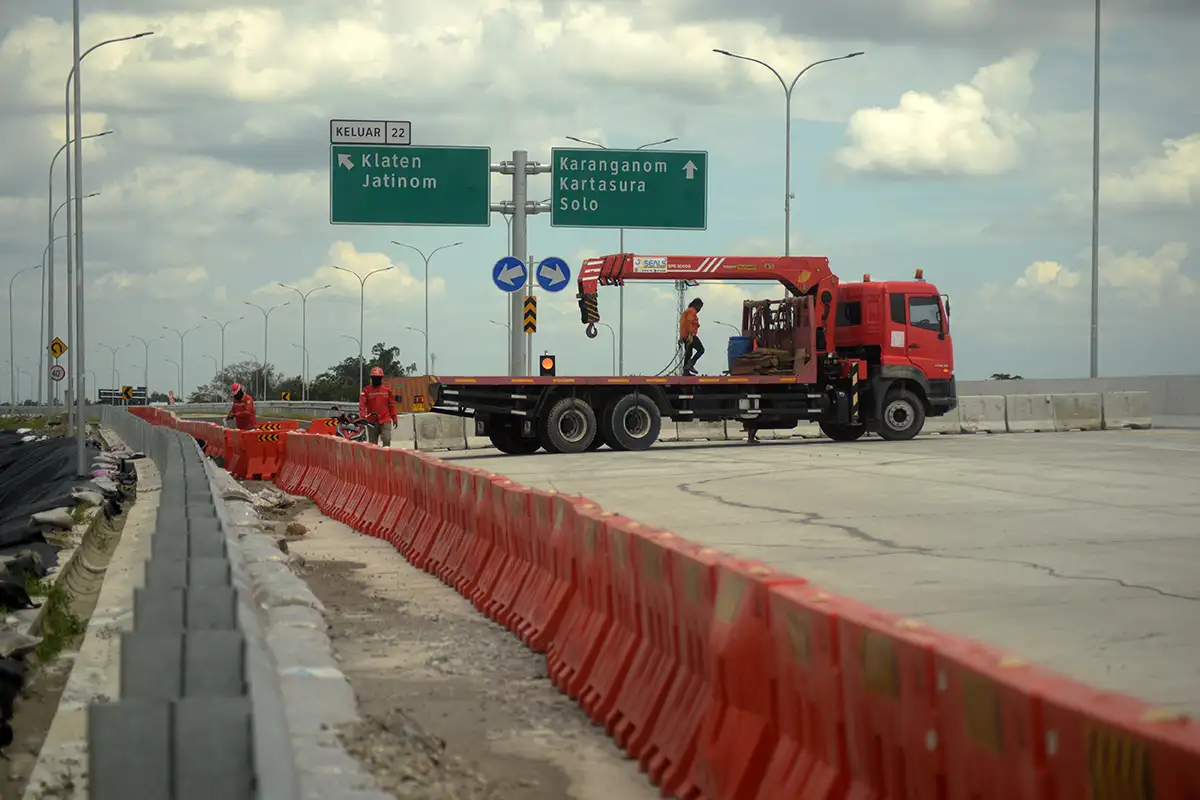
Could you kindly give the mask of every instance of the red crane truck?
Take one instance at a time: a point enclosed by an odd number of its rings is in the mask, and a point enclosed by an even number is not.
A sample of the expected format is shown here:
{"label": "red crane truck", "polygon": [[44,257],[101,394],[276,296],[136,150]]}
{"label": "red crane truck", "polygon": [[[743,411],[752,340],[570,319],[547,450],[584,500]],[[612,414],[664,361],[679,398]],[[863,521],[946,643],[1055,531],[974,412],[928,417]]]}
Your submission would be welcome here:
{"label": "red crane truck", "polygon": [[734,367],[720,376],[508,377],[432,377],[430,391],[435,413],[474,417],[476,435],[487,437],[506,454],[579,453],[605,445],[618,450],[645,450],[657,440],[663,421],[739,421],[750,431],[794,428],[800,421],[817,422],[825,436],[848,443],[871,431],[888,440],[908,440],[918,435],[927,417],[946,414],[957,406],[948,300],[917,270],[913,281],[840,282],[825,257],[642,256],[625,253],[585,260],[578,276],[579,306],[588,337],[594,338],[599,320],[598,287],[634,281],[764,280],[782,283],[788,296],[780,301],[745,301],[741,333],[752,352],[785,354],[771,369]]}

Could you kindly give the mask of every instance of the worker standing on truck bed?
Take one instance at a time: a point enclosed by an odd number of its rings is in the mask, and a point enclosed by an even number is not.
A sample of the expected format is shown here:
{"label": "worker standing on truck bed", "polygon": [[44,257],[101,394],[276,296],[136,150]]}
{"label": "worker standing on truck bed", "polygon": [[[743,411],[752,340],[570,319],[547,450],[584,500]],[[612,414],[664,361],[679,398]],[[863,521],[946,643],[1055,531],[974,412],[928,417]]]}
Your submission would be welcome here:
{"label": "worker standing on truck bed", "polygon": [[361,390],[359,405],[359,415],[367,421],[368,440],[372,444],[379,444],[390,449],[392,429],[397,425],[398,418],[396,412],[395,399],[390,388],[382,385],[384,374],[382,368],[376,366],[370,372],[370,384]]}
{"label": "worker standing on truck bed", "polygon": [[680,319],[680,342],[685,345],[684,357],[683,374],[693,376],[698,374],[695,368],[696,362],[703,356],[705,349],[698,335],[700,326],[697,313],[703,308],[703,301],[699,298],[694,298],[689,304]]}

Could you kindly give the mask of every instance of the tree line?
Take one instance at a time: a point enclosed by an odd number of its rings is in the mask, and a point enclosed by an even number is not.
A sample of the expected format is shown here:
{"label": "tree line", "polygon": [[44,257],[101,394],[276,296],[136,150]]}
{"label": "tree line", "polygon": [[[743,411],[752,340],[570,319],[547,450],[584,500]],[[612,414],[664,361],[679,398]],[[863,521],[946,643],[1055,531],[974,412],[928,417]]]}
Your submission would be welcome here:
{"label": "tree line", "polygon": [[[272,365],[262,365],[248,360],[228,365],[214,375],[208,383],[197,388],[186,400],[191,403],[227,402],[230,398],[229,388],[232,383],[241,383],[254,398],[262,400],[278,400],[284,392],[290,393],[292,400],[300,400],[302,396],[302,380],[300,375],[286,376]],[[308,398],[313,401],[330,402],[356,400],[362,387],[359,382],[359,358],[357,354],[336,363],[311,379],[308,388]],[[405,365],[401,362],[401,348],[380,343],[373,345],[369,356],[364,356],[363,370],[364,380],[371,369],[377,366],[383,369],[385,377],[393,378],[417,375],[416,362]],[[155,392],[150,395],[151,402],[165,402],[167,398],[163,393]]]}

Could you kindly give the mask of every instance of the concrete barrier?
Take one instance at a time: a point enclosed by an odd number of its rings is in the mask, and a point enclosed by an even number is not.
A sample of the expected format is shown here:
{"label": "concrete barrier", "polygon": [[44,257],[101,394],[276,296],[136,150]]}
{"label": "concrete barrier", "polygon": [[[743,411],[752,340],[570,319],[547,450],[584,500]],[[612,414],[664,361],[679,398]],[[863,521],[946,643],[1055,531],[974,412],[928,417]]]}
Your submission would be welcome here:
{"label": "concrete barrier", "polygon": [[1055,430],[1053,400],[1050,394],[1029,394],[1025,395],[1007,395],[1005,399],[1006,407],[1007,428],[1009,432],[1050,432]]}
{"label": "concrete barrier", "polygon": [[1104,428],[1108,429],[1131,428],[1137,429],[1150,428],[1152,424],[1151,396],[1149,392],[1125,392],[1106,392],[1102,394],[1102,412]]}
{"label": "concrete barrier", "polygon": [[416,445],[416,436],[414,419],[415,415],[410,413],[398,414],[397,427],[393,430],[392,437],[392,447],[411,449],[415,449]]}
{"label": "concrete barrier", "polygon": [[946,414],[935,417],[927,417],[921,433],[926,434],[951,435],[963,434],[964,430],[962,425],[960,408],[957,407]]}
{"label": "concrete barrier", "polygon": [[[675,423],[676,431],[676,441],[680,442],[705,440],[714,441],[724,441],[728,438],[725,422],[718,421],[716,422],[681,422]],[[741,434],[740,438],[745,439],[745,433],[740,431],[740,425],[739,430],[734,432]]]}
{"label": "concrete barrier", "polygon": [[1004,396],[998,395],[982,395],[978,396],[959,398],[959,408],[962,432],[970,434],[979,433],[1007,433],[1008,429],[1006,404]]}
{"label": "concrete barrier", "polygon": [[1054,427],[1055,431],[1069,431],[1073,430],[1092,431],[1103,429],[1103,419],[1101,395],[1096,393],[1051,394]]}
{"label": "concrete barrier", "polygon": [[423,451],[436,450],[467,450],[466,418],[432,413],[413,414],[415,442],[416,448]]}

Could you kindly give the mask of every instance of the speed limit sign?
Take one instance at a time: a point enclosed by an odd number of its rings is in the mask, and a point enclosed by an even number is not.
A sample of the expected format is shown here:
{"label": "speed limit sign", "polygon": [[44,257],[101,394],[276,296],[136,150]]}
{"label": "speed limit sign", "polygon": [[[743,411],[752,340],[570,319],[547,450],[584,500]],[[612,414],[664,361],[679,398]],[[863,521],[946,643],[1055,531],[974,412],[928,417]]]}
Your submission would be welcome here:
{"label": "speed limit sign", "polygon": [[62,380],[66,377],[66,370],[61,364],[54,364],[50,369],[50,377],[53,381],[58,382]]}

